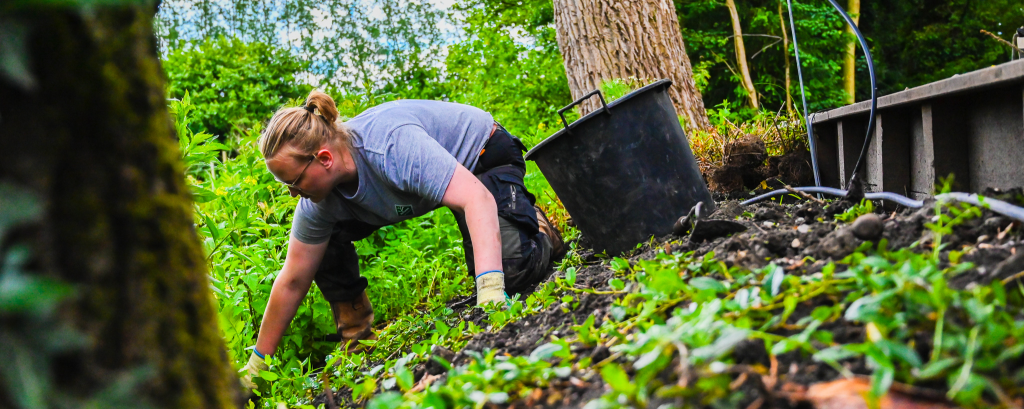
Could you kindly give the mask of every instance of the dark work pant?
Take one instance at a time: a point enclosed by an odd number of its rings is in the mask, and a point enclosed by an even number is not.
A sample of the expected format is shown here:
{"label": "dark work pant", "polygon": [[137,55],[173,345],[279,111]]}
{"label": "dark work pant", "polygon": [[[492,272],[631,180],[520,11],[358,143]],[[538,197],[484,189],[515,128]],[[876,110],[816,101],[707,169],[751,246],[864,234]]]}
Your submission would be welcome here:
{"label": "dark work pant", "polygon": [[[506,287],[511,292],[515,292],[543,279],[550,262],[551,245],[547,236],[540,232],[534,208],[535,197],[526,190],[523,180],[525,173],[524,146],[521,141],[499,126],[486,144],[478,160],[474,173],[493,195],[497,205],[502,243],[502,262]],[[351,301],[360,295],[368,285],[368,281],[360,275],[357,256],[353,242],[367,237],[380,227],[357,221],[347,221],[336,224],[323,259],[313,280],[328,302]],[[464,216],[454,212],[462,236],[468,270],[471,276],[475,276],[472,244]]]}

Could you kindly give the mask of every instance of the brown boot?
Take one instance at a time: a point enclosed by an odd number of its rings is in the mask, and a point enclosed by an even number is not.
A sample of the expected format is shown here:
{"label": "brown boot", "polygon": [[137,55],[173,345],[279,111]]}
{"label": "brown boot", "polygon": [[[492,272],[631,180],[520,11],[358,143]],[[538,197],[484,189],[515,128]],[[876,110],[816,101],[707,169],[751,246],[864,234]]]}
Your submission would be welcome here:
{"label": "brown boot", "polygon": [[548,236],[552,246],[552,260],[559,260],[565,253],[565,246],[561,234],[549,221],[542,209],[538,206],[534,206],[537,214],[538,224],[539,230]]}
{"label": "brown boot", "polygon": [[341,350],[353,353],[361,353],[365,346],[357,341],[364,340],[376,340],[377,338],[372,329],[374,318],[373,309],[365,290],[353,301],[334,302],[330,303],[337,329],[337,333],[341,339]]}

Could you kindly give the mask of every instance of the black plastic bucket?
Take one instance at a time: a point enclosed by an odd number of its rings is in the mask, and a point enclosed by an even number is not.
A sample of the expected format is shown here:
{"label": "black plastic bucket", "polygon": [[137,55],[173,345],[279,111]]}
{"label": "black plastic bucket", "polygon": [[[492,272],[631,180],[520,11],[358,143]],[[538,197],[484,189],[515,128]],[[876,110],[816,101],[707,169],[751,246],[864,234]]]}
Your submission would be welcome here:
{"label": "black plastic bucket", "polygon": [[[538,144],[526,154],[526,159],[535,161],[582,233],[591,241],[597,251],[604,250],[613,255],[632,248],[651,237],[672,233],[673,223],[697,203],[703,202],[706,213],[714,212],[715,205],[700,172],[667,91],[671,80],[659,80],[606,105],[599,91],[592,92],[559,111],[565,128]],[[565,124],[564,111],[594,95],[599,95],[603,107],[570,124]]]}

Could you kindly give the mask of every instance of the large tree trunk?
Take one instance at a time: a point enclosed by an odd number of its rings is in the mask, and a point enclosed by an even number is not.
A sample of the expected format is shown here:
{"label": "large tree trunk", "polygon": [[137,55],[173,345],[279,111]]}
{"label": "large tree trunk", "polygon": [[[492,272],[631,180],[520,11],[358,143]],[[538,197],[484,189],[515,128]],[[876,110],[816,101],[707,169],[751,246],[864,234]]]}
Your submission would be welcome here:
{"label": "large tree trunk", "polygon": [[[648,80],[667,78],[674,82],[669,92],[679,116],[685,119],[685,125],[688,130],[705,129],[710,126],[700,93],[695,86],[690,60],[687,55],[673,3],[669,0],[630,0],[613,2],[605,0],[554,0],[554,8],[557,39],[564,63],[572,96],[576,99],[599,86],[605,80],[634,78]],[[601,106],[595,99],[581,105],[581,113],[586,114]]]}
{"label": "large tree trunk", "polygon": [[726,0],[726,5],[729,9],[733,31],[733,39],[735,52],[741,83],[747,93],[749,106],[757,111],[759,105],[757,92],[753,83],[746,55],[741,24],[736,6],[734,0]]}
{"label": "large tree trunk", "polygon": [[[117,384],[125,387],[125,374],[134,373],[138,385],[125,405],[148,401],[155,408],[224,408],[237,406],[241,391],[219,332],[202,249],[194,229],[192,201],[184,179],[172,123],[166,109],[164,78],[158,60],[151,26],[155,8],[151,2],[123,2],[132,6],[85,6],[81,9],[32,1],[18,4],[44,3],[40,6],[0,5],[0,36],[14,32],[24,34],[6,39],[23,46],[24,53],[12,52],[20,47],[0,47],[0,94],[0,184],[30,193],[38,198],[43,217],[23,231],[34,250],[33,272],[71,285],[75,292],[59,306],[57,318],[83,336],[87,343],[53,357],[52,390],[44,391],[46,400],[69,399],[82,402]],[[8,390],[0,381],[0,405],[22,392]],[[32,345],[41,352],[45,345]]]}
{"label": "large tree trunk", "polygon": [[[844,89],[846,92],[846,103],[851,104],[855,103],[855,77],[856,73],[855,68],[857,40],[851,26],[847,25],[846,32],[847,42],[845,46],[845,51],[843,65],[843,77]],[[848,0],[848,4],[847,13],[851,16],[855,23],[859,24],[860,6],[860,0]]]}

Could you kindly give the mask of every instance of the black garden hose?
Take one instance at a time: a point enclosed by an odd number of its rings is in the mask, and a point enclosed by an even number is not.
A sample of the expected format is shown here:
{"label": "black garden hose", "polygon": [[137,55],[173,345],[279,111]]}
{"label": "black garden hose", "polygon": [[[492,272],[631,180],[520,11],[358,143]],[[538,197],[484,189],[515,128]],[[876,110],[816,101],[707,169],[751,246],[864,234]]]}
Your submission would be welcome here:
{"label": "black garden hose", "polygon": [[[934,196],[937,201],[953,201],[967,203],[988,209],[994,212],[1024,223],[1024,208],[999,200],[980,196],[976,194],[959,192],[951,192]],[[923,201],[911,199],[893,192],[877,192],[875,193],[865,193],[864,198],[871,200],[887,200],[909,208],[919,208],[925,205]],[[845,190],[826,187],[813,187],[800,187],[792,189],[799,192],[826,194],[834,196],[845,197],[849,193]],[[789,189],[781,189],[766,193],[740,203],[745,206],[763,201],[770,198],[791,193]]]}
{"label": "black garden hose", "polygon": [[[848,189],[857,190],[852,188],[860,176],[867,151],[873,136],[874,124],[877,108],[877,84],[872,56],[865,38],[853,20],[835,0],[828,0],[831,5],[839,12],[855,33],[864,52],[867,63],[871,86],[871,105],[866,137],[859,156],[852,173]],[[791,0],[787,0],[797,65],[798,76],[801,88],[804,112],[804,117],[808,134],[808,140],[816,186],[821,186],[820,175],[816,153],[816,144],[814,140],[811,120],[813,118],[808,113],[798,46],[795,24],[793,17]]]}

